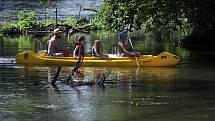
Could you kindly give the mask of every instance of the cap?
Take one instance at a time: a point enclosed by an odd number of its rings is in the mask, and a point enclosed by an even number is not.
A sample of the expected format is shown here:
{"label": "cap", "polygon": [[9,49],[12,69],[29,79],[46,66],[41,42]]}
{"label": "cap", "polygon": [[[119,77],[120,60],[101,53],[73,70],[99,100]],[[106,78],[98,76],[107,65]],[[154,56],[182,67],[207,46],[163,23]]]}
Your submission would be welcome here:
{"label": "cap", "polygon": [[95,43],[100,43],[102,41],[100,40],[95,40]]}
{"label": "cap", "polygon": [[128,35],[128,33],[126,32],[120,32],[119,35],[120,39],[124,36]]}
{"label": "cap", "polygon": [[54,29],[53,34],[62,33],[62,32],[59,28],[55,28],[57,29]]}

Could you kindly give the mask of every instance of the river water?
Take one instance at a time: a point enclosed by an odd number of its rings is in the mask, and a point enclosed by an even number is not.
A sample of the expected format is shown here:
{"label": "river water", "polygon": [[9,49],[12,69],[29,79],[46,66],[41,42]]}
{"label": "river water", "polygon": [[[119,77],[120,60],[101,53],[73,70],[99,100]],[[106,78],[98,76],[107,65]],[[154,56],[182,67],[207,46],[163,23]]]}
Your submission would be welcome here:
{"label": "river water", "polygon": [[[51,87],[48,83],[53,77],[57,67],[27,67],[16,64],[15,59],[15,55],[19,52],[27,50],[32,50],[36,51],[41,49],[45,49],[45,44],[49,36],[13,36],[0,35],[0,121],[60,121],[114,121],[212,121],[215,117],[215,97],[214,93],[215,89],[215,77],[214,62],[207,58],[215,57],[213,53],[199,52],[192,52],[182,48],[174,46],[174,41],[179,37],[175,35],[167,36],[158,42],[153,39],[146,39],[146,36],[140,33],[131,34],[135,49],[139,50],[143,53],[148,54],[157,54],[164,51],[171,52],[181,57],[181,63],[175,67],[165,67],[119,68],[90,67],[80,68],[84,75],[80,80],[87,81],[96,80],[99,75],[104,72],[111,71],[111,73],[107,80],[113,83],[105,83],[105,89],[95,86],[70,87],[59,81],[57,83],[57,88]],[[104,44],[106,52],[114,52],[114,46],[117,42],[117,33],[94,32],[85,36],[87,39],[86,46],[88,52],[93,40],[100,39]],[[61,72],[60,79],[63,79],[71,73],[72,67],[63,67]],[[64,38],[64,45],[70,45],[71,41],[75,40],[76,36]]]}
{"label": "river water", "polygon": [[99,10],[103,2],[103,0],[0,0],[0,22],[13,22],[17,20],[19,10],[24,10],[28,12],[34,11],[36,13],[38,20],[55,20],[56,16],[56,7],[57,9],[57,19],[61,21],[65,21],[69,17],[75,18],[76,20],[79,15],[80,8],[81,8],[81,12],[80,13],[81,17],[92,18],[95,14],[95,12],[88,10],[84,10],[87,9]]}

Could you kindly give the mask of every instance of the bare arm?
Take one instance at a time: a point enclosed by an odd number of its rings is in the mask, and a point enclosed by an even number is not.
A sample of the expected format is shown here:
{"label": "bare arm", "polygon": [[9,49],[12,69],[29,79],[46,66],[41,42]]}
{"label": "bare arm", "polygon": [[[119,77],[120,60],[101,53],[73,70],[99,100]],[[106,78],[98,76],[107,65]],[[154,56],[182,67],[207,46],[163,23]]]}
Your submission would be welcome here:
{"label": "bare arm", "polygon": [[133,56],[129,51],[128,52],[124,45],[120,42],[119,45],[123,52],[126,56]]}
{"label": "bare arm", "polygon": [[76,46],[73,52],[73,56],[76,57],[77,57],[76,54],[76,53],[78,50],[78,46]]}
{"label": "bare arm", "polygon": [[50,53],[51,49],[51,42],[48,42],[48,49],[47,47],[48,51],[48,55]]}

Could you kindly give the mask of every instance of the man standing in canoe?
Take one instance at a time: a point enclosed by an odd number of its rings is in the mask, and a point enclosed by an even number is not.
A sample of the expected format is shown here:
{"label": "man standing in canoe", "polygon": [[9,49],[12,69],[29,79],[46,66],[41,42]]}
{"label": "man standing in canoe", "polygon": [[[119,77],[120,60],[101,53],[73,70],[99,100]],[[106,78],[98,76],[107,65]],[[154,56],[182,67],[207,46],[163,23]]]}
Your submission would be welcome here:
{"label": "man standing in canoe", "polygon": [[60,48],[59,45],[58,41],[60,40],[62,31],[58,28],[53,31],[53,35],[49,41],[48,42],[48,56],[66,56],[70,53],[69,52],[67,48]]}
{"label": "man standing in canoe", "polygon": [[117,52],[118,56],[131,57],[136,57],[140,56],[140,53],[138,52],[129,52],[127,49],[129,38],[128,37],[128,33],[126,32],[120,32],[119,35],[118,49]]}

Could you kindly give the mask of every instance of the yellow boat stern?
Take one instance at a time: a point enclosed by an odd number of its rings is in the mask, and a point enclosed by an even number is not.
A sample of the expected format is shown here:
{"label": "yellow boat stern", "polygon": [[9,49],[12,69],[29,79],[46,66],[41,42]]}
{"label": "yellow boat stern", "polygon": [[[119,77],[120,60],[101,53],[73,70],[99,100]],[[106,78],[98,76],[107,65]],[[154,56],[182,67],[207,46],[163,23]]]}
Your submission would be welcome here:
{"label": "yellow boat stern", "polygon": [[19,53],[16,55],[16,63],[23,65],[43,65],[45,61],[44,60],[42,57],[32,51],[27,51]]}

